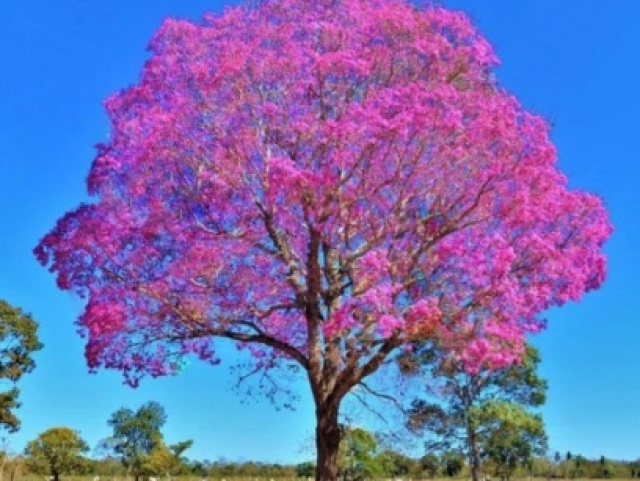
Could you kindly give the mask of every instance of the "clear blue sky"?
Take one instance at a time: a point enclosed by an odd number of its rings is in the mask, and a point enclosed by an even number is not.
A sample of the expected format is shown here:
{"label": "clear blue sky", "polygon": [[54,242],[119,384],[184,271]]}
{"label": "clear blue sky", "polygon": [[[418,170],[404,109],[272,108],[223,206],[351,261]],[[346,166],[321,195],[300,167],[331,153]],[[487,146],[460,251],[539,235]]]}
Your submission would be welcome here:
{"label": "clear blue sky", "polygon": [[[195,458],[219,458],[290,462],[307,457],[301,450],[313,434],[313,410],[305,385],[299,386],[302,397],[296,412],[274,410],[267,401],[250,401],[232,392],[233,379],[225,365],[212,368],[194,363],[176,378],[145,381],[136,391],[123,386],[117,373],[88,374],[84,363],[83,346],[72,325],[82,306],[79,300],[55,287],[54,278],[36,263],[30,251],[63,213],[85,200],[84,181],[94,154],[93,145],[106,139],[109,127],[100,102],[114,91],[135,82],[146,56],[145,46],[164,16],[199,18],[205,10],[221,10],[221,1],[188,0],[1,0],[0,5],[0,293],[0,297],[31,312],[41,325],[40,335],[46,346],[36,357],[38,368],[21,383],[23,407],[18,411],[24,425],[19,433],[9,436],[15,451],[45,429],[61,424],[79,429],[91,445],[109,434],[106,418],[121,405],[135,407],[151,399],[164,405],[169,416],[165,434],[170,442],[190,438],[196,441],[189,455]],[[549,397],[544,411],[552,450],[597,457],[634,459],[640,457],[640,331],[637,304],[640,275],[640,131],[638,126],[640,59],[640,2],[633,0],[562,2],[556,0],[494,1],[450,0],[443,4],[467,11],[494,45],[502,61],[497,77],[529,108],[552,120],[561,163],[573,186],[599,193],[605,200],[617,231],[607,246],[610,273],[604,287],[581,302],[550,313],[548,331],[534,339],[543,354],[542,374],[550,381]]]}

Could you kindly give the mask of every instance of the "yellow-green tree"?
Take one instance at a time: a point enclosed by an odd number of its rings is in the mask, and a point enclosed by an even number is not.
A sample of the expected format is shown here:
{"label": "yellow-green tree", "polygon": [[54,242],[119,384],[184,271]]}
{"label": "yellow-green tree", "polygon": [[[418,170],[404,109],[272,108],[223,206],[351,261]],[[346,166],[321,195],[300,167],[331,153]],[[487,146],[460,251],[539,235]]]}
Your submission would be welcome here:
{"label": "yellow-green tree", "polygon": [[170,445],[165,444],[160,438],[150,452],[143,460],[143,469],[147,474],[154,475],[163,475],[169,478],[178,474],[185,466],[185,461],[181,455],[192,446],[193,441],[189,440]]}
{"label": "yellow-green tree", "polygon": [[49,474],[55,481],[59,481],[61,474],[71,474],[83,461],[82,454],[88,451],[88,447],[77,431],[66,427],[55,427],[41,433],[36,439],[29,442],[24,450],[27,457],[27,464],[30,470],[39,474]]}

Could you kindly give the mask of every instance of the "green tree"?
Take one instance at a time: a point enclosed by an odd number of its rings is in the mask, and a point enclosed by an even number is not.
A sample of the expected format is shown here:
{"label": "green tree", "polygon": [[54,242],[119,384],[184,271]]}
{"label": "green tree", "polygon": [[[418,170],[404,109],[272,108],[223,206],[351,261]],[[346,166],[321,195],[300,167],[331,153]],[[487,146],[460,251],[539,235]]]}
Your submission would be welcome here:
{"label": "green tree", "polygon": [[458,475],[464,467],[464,459],[462,455],[458,452],[454,451],[447,451],[442,454],[442,462],[444,474],[449,477],[453,477]]}
{"label": "green tree", "polygon": [[377,442],[373,434],[359,427],[344,427],[342,433],[339,449],[338,466],[338,475],[345,481],[365,478],[379,475],[377,467],[375,464],[375,457],[377,449]]}
{"label": "green tree", "polygon": [[296,465],[296,476],[302,478],[306,478],[315,477],[316,471],[316,464],[310,461],[306,461]]}
{"label": "green tree", "polygon": [[440,460],[436,454],[432,453],[428,453],[420,459],[420,463],[421,471],[427,474],[429,478],[435,478],[437,475],[440,468]]}
{"label": "green tree", "polygon": [[37,336],[37,329],[38,325],[29,314],[24,313],[20,308],[14,307],[0,298],[0,381],[11,384],[9,388],[0,390],[0,426],[4,427],[11,432],[17,431],[20,426],[20,421],[13,411],[21,405],[18,400],[19,392],[16,384],[23,375],[32,371],[36,365],[31,354],[43,347]]}
{"label": "green tree", "polygon": [[59,481],[60,474],[70,474],[83,464],[82,454],[89,450],[86,443],[80,436],[78,432],[66,427],[55,427],[41,433],[36,439],[29,442],[25,449],[29,469],[38,474],[49,474],[55,481]]}
{"label": "green tree", "polygon": [[543,455],[546,448],[546,437],[541,417],[530,413],[520,404],[505,402],[487,402],[481,408],[482,412],[477,417],[479,422],[485,426],[492,426],[484,443],[484,455],[494,468],[494,474],[505,480],[509,480],[518,466],[529,466],[535,455]]}
{"label": "green tree", "polygon": [[540,355],[533,346],[526,346],[525,355],[520,363],[496,370],[484,367],[472,372],[467,370],[463,361],[444,357],[436,346],[417,346],[414,352],[401,355],[398,359],[399,366],[408,375],[426,375],[440,386],[441,395],[413,400],[408,421],[409,428],[427,437],[426,446],[428,451],[441,452],[453,450],[462,454],[468,459],[473,481],[479,481],[482,460],[488,458],[487,444],[502,426],[500,418],[492,419],[486,415],[492,413],[496,414],[495,403],[505,403],[510,406],[521,406],[525,408],[534,408],[543,404],[546,397],[546,382],[537,375],[537,368],[540,362]]}
{"label": "green tree", "polygon": [[373,465],[378,473],[378,477],[392,478],[412,477],[409,475],[418,475],[420,472],[420,463],[417,461],[401,453],[390,449],[386,449],[380,453],[375,457]]}
{"label": "green tree", "polygon": [[105,442],[110,444],[115,455],[119,458],[129,474],[134,476],[136,481],[145,473],[145,465],[146,459],[155,447],[162,443],[162,436],[160,430],[166,421],[166,415],[163,407],[158,402],[148,402],[140,407],[137,411],[124,407],[117,410],[107,422],[113,429],[113,436]]}

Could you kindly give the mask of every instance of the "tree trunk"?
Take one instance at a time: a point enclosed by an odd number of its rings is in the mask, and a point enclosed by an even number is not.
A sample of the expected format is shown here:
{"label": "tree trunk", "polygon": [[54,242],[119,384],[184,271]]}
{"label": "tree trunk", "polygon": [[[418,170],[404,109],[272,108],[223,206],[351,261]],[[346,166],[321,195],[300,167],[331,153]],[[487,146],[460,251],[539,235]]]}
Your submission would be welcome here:
{"label": "tree trunk", "polygon": [[337,481],[339,445],[341,436],[338,421],[338,409],[328,409],[320,405],[316,410],[317,423],[316,432],[317,463],[316,474],[316,481]]}
{"label": "tree trunk", "polygon": [[475,434],[472,429],[468,429],[468,441],[470,449],[470,458],[471,477],[472,481],[480,481],[481,474],[480,471],[480,457],[476,439]]}
{"label": "tree trunk", "polygon": [[471,467],[471,477],[472,481],[480,481],[480,468],[479,466],[476,462],[472,462]]}

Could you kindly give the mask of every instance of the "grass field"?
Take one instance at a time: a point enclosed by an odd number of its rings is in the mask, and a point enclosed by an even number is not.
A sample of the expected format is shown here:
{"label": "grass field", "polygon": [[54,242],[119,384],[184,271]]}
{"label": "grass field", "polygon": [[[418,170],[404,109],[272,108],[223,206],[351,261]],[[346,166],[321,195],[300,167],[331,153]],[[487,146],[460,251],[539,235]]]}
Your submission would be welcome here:
{"label": "grass field", "polygon": [[[265,477],[239,477],[229,476],[224,478],[220,477],[207,477],[203,478],[188,476],[182,476],[169,478],[162,477],[150,478],[159,481],[306,481],[313,480],[313,478],[302,478],[280,477],[275,478]],[[111,476],[100,476],[99,478],[94,476],[61,476],[59,481],[134,481],[133,477]],[[406,478],[382,479],[373,479],[364,481],[398,481],[401,479],[404,481],[416,480],[435,481],[470,481],[468,477],[448,478]],[[10,477],[5,475],[0,481],[49,481],[49,477],[30,474],[29,475]],[[532,478],[511,478],[511,481],[549,481],[548,478],[540,477]],[[638,481],[638,478],[608,478],[607,481],[615,479],[617,481]],[[595,478],[576,478],[569,481],[594,481]],[[565,478],[556,478],[557,481],[563,481]],[[492,481],[499,481],[499,478],[492,478]],[[148,478],[142,478],[141,481],[148,481]]]}

